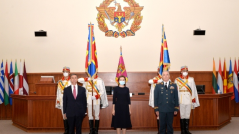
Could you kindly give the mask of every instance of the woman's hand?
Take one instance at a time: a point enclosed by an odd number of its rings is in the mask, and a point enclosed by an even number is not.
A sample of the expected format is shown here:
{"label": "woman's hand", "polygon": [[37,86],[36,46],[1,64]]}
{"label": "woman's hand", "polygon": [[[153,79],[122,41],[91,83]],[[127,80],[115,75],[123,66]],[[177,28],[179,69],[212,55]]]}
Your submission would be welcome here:
{"label": "woman's hand", "polygon": [[112,110],[112,114],[114,117],[115,113],[115,110]]}
{"label": "woman's hand", "polygon": [[129,110],[130,116],[131,114],[131,110]]}

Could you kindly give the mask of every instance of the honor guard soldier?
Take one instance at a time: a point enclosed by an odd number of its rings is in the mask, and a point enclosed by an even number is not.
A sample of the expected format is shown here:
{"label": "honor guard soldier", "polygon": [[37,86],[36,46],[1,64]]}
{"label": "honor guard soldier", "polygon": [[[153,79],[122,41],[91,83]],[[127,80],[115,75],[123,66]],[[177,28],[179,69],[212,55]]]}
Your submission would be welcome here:
{"label": "honor guard soldier", "polygon": [[154,107],[157,116],[159,116],[160,124],[160,134],[165,134],[166,132],[166,125],[167,127],[167,134],[173,134],[173,125],[172,127],[174,115],[176,115],[179,108],[178,100],[178,96],[177,85],[174,83],[169,81],[170,75],[168,71],[163,71],[162,76],[162,82],[156,85],[154,92]]}
{"label": "honor guard soldier", "polygon": [[[63,116],[63,98],[64,89],[69,86],[71,85],[70,78],[69,73],[70,75],[70,68],[68,67],[63,67],[63,76],[58,82],[57,90],[56,105],[55,107],[59,109],[61,109],[62,113]],[[63,118],[64,126],[65,131],[64,134],[68,134],[69,132],[69,128],[67,119],[64,119],[64,116]]]}
{"label": "honor guard soldier", "polygon": [[196,86],[193,77],[188,77],[188,67],[186,66],[182,66],[181,69],[181,76],[175,79],[175,83],[177,84],[178,90],[179,99],[180,109],[180,118],[181,134],[191,134],[189,131],[189,121],[190,117],[191,109],[195,109],[193,108],[200,106],[197,91]]}
{"label": "honor guard soldier", "polygon": [[[156,76],[152,79],[150,79],[148,83],[151,84],[150,90],[149,103],[149,107],[150,105],[153,109],[154,107],[154,92],[156,84],[160,83],[161,81],[162,83],[162,80],[159,75],[159,70],[159,66],[158,68],[158,74],[157,72],[158,75]],[[158,130],[158,134],[159,134],[159,116],[157,116],[157,122]]]}
{"label": "honor guard soldier", "polygon": [[[89,123],[90,129],[90,133],[88,134],[98,134],[99,122],[100,118],[99,117],[100,111],[100,107],[102,103],[102,108],[106,108],[108,106],[108,102],[106,92],[105,86],[103,80],[96,75],[93,80],[93,84],[92,81],[90,78],[79,78],[78,81],[79,82],[83,84],[83,87],[87,88],[86,89],[87,104],[88,110]],[[94,126],[94,120],[92,113],[93,114],[94,112],[95,122],[95,129]],[[93,85],[93,90],[92,87],[92,83]],[[92,89],[93,91],[93,96],[92,93]],[[93,109],[92,111],[92,106],[93,105]],[[92,104],[92,100],[93,100],[93,104]]]}

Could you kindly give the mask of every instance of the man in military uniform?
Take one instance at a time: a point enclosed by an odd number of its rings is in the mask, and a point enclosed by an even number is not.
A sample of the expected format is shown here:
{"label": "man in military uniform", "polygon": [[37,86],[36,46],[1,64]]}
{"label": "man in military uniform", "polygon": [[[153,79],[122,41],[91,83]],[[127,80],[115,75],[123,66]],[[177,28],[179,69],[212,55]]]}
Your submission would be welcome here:
{"label": "man in military uniform", "polygon": [[189,121],[190,117],[191,109],[195,109],[193,108],[200,106],[197,91],[196,86],[193,77],[188,77],[188,67],[186,66],[182,66],[181,69],[181,76],[175,79],[175,83],[177,84],[178,90],[179,99],[180,109],[180,118],[181,134],[191,134],[189,131]]}
{"label": "man in military uniform", "polygon": [[[63,67],[63,76],[58,82],[57,90],[56,105],[55,107],[59,109],[61,109],[62,113],[63,116],[63,97],[64,89],[69,86],[71,85],[70,78],[70,68],[68,67]],[[64,127],[65,131],[64,134],[68,134],[69,133],[69,129],[67,119],[64,119],[64,116],[63,119]]]}
{"label": "man in military uniform", "polygon": [[[158,74],[157,72],[158,75],[154,77],[154,78],[149,80],[149,84],[151,84],[150,90],[149,103],[149,107],[150,105],[153,109],[154,107],[154,92],[156,84],[157,84],[161,82],[162,82],[162,80],[159,75],[159,66],[158,69]],[[159,116],[157,116],[157,122],[158,130],[158,134],[159,134]]]}
{"label": "man in military uniform", "polygon": [[159,116],[160,124],[160,134],[165,134],[166,127],[167,125],[167,134],[173,134],[173,128],[172,123],[173,125],[173,119],[174,115],[176,115],[179,108],[178,99],[177,85],[176,84],[169,81],[170,77],[170,75],[168,71],[163,71],[162,76],[163,82],[160,83],[156,85],[154,92],[154,107],[157,116]]}
{"label": "man in military uniform", "polygon": [[[100,110],[100,106],[102,103],[102,108],[106,108],[108,106],[108,102],[106,93],[105,86],[103,80],[96,75],[93,80],[93,84],[92,81],[90,78],[79,78],[78,81],[79,82],[83,84],[83,87],[87,88],[86,89],[87,104],[88,110],[89,123],[90,129],[90,133],[88,134],[98,134],[99,123],[100,117],[99,119]],[[93,127],[94,125],[94,121],[93,114],[94,112],[95,122],[95,128]],[[92,83],[93,85],[93,90],[92,87]],[[93,96],[92,93],[92,89],[93,91]],[[92,106],[93,105],[93,109],[92,111]],[[92,104],[92,100],[93,100],[93,104]]]}

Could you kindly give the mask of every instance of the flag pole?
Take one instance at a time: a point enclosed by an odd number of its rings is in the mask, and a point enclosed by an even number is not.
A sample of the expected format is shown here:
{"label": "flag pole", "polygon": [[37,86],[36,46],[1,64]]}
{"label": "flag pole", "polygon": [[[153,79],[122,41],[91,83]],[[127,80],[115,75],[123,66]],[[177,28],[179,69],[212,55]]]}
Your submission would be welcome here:
{"label": "flag pole", "polygon": [[[91,34],[92,30],[91,28],[93,27],[91,27],[92,25],[90,21],[90,45],[92,45],[92,32]],[[92,88],[92,98],[93,96],[93,86],[94,88],[93,83],[94,85],[93,81],[93,77],[91,75]],[[94,115],[93,112],[93,99],[92,101],[92,108],[91,106],[92,110],[92,117]]]}

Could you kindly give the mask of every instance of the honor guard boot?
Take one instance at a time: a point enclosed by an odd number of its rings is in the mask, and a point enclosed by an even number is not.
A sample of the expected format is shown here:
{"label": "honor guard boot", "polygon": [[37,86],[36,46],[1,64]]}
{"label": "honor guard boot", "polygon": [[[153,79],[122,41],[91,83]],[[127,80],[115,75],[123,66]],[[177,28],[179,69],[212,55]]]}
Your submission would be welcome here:
{"label": "honor guard boot", "polygon": [[64,134],[69,134],[69,130],[68,123],[67,119],[65,120],[63,120],[64,126],[64,130],[65,130]]}
{"label": "honor guard boot", "polygon": [[186,134],[191,134],[189,131],[189,119],[184,119],[185,123],[185,128]]}
{"label": "honor guard boot", "polygon": [[99,124],[99,120],[95,120],[95,134],[98,134]]}
{"label": "honor guard boot", "polygon": [[186,119],[180,119],[180,124],[181,130],[181,134],[187,134],[185,130],[185,125],[184,120]]}
{"label": "honor guard boot", "polygon": [[93,129],[94,124],[94,120],[89,120],[90,132],[89,134],[94,134],[94,127]]}

